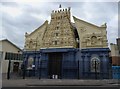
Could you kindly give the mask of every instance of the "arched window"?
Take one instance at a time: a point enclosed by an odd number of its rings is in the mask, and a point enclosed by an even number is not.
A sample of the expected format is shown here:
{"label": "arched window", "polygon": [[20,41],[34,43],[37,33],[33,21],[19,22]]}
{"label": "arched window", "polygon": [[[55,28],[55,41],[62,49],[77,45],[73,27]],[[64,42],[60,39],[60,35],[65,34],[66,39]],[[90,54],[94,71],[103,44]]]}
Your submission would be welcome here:
{"label": "arched window", "polygon": [[32,39],[29,43],[29,48],[32,48],[33,46],[33,44]]}
{"label": "arched window", "polygon": [[91,72],[100,72],[100,59],[96,57],[93,57],[91,60]]}
{"label": "arched window", "polygon": [[27,69],[32,69],[33,61],[34,61],[33,57],[29,57],[28,60]]}
{"label": "arched window", "polygon": [[95,45],[97,41],[97,37],[96,36],[92,36],[91,39],[91,44],[94,45]]}

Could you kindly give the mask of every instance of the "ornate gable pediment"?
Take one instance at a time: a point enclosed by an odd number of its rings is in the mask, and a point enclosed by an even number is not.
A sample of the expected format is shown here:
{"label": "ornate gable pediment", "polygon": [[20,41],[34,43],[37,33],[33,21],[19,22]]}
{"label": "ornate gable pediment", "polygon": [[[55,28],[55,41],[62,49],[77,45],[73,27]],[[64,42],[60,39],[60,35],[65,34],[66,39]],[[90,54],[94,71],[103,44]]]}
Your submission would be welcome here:
{"label": "ornate gable pediment", "polygon": [[97,26],[88,22],[81,20],[73,16],[75,23],[75,25],[77,29],[80,39],[80,48],[98,48],[102,47],[100,48],[107,47],[108,46],[107,41],[107,36],[106,27],[107,27],[105,23],[105,25]]}
{"label": "ornate gable pediment", "polygon": [[34,50],[39,50],[42,46],[42,39],[44,35],[44,33],[48,25],[48,21],[45,21],[41,26],[31,33],[30,34],[26,33],[25,36],[25,50],[29,51]]}

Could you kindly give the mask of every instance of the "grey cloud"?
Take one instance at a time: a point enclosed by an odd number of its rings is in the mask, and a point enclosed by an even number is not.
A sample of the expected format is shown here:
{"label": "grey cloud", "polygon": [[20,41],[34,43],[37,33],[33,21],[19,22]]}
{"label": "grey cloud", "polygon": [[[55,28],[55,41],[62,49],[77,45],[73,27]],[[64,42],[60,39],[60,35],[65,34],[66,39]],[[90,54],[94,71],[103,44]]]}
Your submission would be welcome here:
{"label": "grey cloud", "polygon": [[19,28],[12,25],[8,24],[10,23],[5,23],[4,25],[4,21],[2,27],[3,25],[3,29],[1,29],[5,32],[6,36],[6,37],[3,38],[6,38],[7,37],[7,39],[11,40],[11,41],[21,47],[22,47],[23,43],[23,41],[22,37],[24,37],[24,34],[19,32],[23,32],[19,30],[21,29],[17,29]]}
{"label": "grey cloud", "polygon": [[118,4],[118,25],[119,23],[118,28],[118,37],[120,37],[120,1]]}
{"label": "grey cloud", "polygon": [[[13,30],[8,30],[10,31],[6,31],[7,39],[8,39],[17,45],[22,48],[24,43],[22,38],[21,40],[21,37],[23,37],[23,34],[18,33]],[[6,29],[10,28],[14,28],[11,26],[7,25],[6,27],[8,28]],[[3,28],[4,31],[6,28]],[[6,38],[5,36],[4,38]]]}
{"label": "grey cloud", "polygon": [[33,17],[28,13],[24,13],[19,17],[14,18],[14,17],[11,16],[6,13],[1,13],[3,14],[2,19],[2,28],[4,29],[2,29],[6,34],[8,36],[4,36],[3,34],[3,38],[7,38],[6,37],[10,40],[16,44],[20,47],[23,48],[24,42],[24,33],[27,32],[31,32],[35,29],[39,27],[43,22],[43,20],[39,20]]}
{"label": "grey cloud", "polygon": [[24,29],[27,31],[32,30],[34,28],[35,28],[41,24],[42,22],[41,21],[43,20],[39,20],[33,17],[28,14],[24,14],[20,16],[22,17],[18,18],[14,18],[9,16],[10,15],[5,14],[4,13],[2,18],[3,24],[7,24],[6,23],[15,27],[21,30],[25,30]]}
{"label": "grey cloud", "polygon": [[19,5],[15,2],[1,2],[1,4],[8,7],[8,6],[11,7],[17,7]]}
{"label": "grey cloud", "polygon": [[59,8],[60,3],[62,7],[72,7],[76,8],[81,7],[83,6],[85,2],[53,2],[53,5],[57,5]]}

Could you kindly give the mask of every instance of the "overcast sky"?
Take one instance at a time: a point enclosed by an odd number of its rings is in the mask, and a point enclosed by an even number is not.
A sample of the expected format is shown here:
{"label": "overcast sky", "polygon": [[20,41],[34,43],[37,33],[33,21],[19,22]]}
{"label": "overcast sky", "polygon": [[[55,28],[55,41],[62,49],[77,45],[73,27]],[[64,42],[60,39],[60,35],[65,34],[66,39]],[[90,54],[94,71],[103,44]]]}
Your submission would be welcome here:
{"label": "overcast sky", "polygon": [[72,14],[80,19],[84,20],[99,26],[106,22],[107,24],[107,30],[108,42],[111,43],[116,43],[116,39],[118,36],[118,3],[116,2],[48,2],[50,3],[46,2],[1,2],[0,7],[0,14],[2,17],[2,26],[0,26],[0,34],[0,39],[7,38],[19,47],[22,48],[24,47],[24,36],[25,32],[31,33],[33,31],[37,28],[44,23],[45,20],[50,20],[50,15],[52,11],[58,9],[59,4],[61,4],[63,8],[71,7],[71,12]]}

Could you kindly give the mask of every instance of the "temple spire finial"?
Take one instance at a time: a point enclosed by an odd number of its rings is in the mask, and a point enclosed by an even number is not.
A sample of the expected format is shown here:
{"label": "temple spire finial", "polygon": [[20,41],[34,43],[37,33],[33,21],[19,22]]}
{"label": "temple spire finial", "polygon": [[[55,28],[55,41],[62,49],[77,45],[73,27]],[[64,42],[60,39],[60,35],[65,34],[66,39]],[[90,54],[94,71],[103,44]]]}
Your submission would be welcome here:
{"label": "temple spire finial", "polygon": [[62,8],[60,3],[59,8]]}

